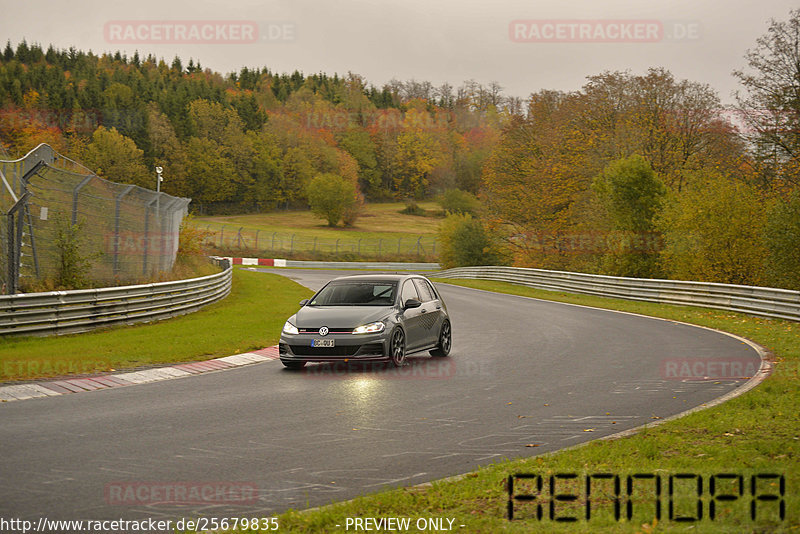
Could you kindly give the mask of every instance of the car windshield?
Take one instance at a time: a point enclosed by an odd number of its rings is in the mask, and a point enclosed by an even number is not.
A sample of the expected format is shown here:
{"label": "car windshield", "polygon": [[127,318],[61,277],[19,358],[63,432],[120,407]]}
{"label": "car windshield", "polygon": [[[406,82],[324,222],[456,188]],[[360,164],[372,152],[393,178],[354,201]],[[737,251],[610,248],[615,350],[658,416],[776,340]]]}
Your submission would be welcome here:
{"label": "car windshield", "polygon": [[396,283],[384,281],[358,281],[356,282],[336,282],[328,284],[315,296],[309,304],[311,306],[391,306],[394,302],[396,287]]}

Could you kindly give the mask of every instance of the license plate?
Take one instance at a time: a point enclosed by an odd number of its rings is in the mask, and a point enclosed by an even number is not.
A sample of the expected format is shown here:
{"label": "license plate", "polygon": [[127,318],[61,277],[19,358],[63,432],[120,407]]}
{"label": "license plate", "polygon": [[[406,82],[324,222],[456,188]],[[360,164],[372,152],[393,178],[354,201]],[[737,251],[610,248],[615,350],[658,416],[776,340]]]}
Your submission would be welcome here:
{"label": "license plate", "polygon": [[334,347],[334,339],[313,339],[311,343],[312,348],[313,347]]}

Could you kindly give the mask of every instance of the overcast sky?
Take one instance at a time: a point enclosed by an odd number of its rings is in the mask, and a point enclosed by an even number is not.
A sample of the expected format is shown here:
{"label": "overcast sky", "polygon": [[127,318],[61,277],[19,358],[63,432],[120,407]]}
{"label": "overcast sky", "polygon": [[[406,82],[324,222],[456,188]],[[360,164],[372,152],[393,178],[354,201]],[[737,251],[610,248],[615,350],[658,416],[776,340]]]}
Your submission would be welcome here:
{"label": "overcast sky", "polygon": [[[733,102],[731,94],[738,86],[730,71],[744,67],[743,55],[766,30],[770,18],[785,20],[797,3],[789,0],[631,0],[510,0],[486,1],[464,0],[138,0],[121,3],[106,0],[58,2],[50,0],[0,1],[0,38],[16,44],[22,39],[63,48],[74,46],[83,50],[152,53],[169,61],[176,55],[201,61],[202,66],[226,73],[247,66],[266,66],[277,72],[292,71],[338,73],[356,72],[378,87],[393,78],[427,80],[438,86],[445,81],[456,87],[469,78],[485,84],[497,80],[506,94],[523,97],[541,89],[578,90],[587,76],[609,70],[626,70],[642,74],[649,66],[665,67],[677,77],[712,85],[726,105]],[[196,23],[225,25],[222,35],[200,35],[200,42],[153,43],[176,23],[202,31]],[[229,31],[249,36],[255,27],[254,42],[215,42],[220,39],[234,40]],[[574,25],[583,20],[583,33]],[[595,42],[604,38],[615,42]]]}

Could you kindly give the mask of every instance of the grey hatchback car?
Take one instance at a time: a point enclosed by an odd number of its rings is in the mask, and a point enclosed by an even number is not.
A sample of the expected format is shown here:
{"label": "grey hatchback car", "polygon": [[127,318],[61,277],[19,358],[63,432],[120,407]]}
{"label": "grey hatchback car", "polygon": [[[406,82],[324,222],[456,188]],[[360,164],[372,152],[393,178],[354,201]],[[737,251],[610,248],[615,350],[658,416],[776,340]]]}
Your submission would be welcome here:
{"label": "grey hatchback car", "polygon": [[441,357],[448,356],[451,348],[452,327],[445,303],[433,284],[424,276],[412,274],[369,274],[342,277],[331,280],[310,299],[301,301],[301,309],[286,321],[280,338],[279,349],[280,360],[288,369],[300,369],[308,362],[353,361],[388,361],[397,366],[403,365],[407,354],[428,350],[432,356]]}

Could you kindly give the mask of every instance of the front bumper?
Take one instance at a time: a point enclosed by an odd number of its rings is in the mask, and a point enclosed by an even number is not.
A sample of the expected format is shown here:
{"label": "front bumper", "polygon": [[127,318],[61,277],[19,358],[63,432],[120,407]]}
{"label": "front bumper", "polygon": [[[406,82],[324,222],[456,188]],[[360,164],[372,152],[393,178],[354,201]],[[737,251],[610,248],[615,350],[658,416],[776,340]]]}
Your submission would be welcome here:
{"label": "front bumper", "polygon": [[293,335],[282,333],[279,344],[279,355],[281,360],[290,361],[302,361],[319,362],[348,360],[359,361],[381,361],[389,359],[388,336],[385,332],[374,334],[330,334],[323,339],[334,339],[335,343],[334,347],[311,347],[311,340],[316,339],[321,339],[319,335],[305,334]]}

